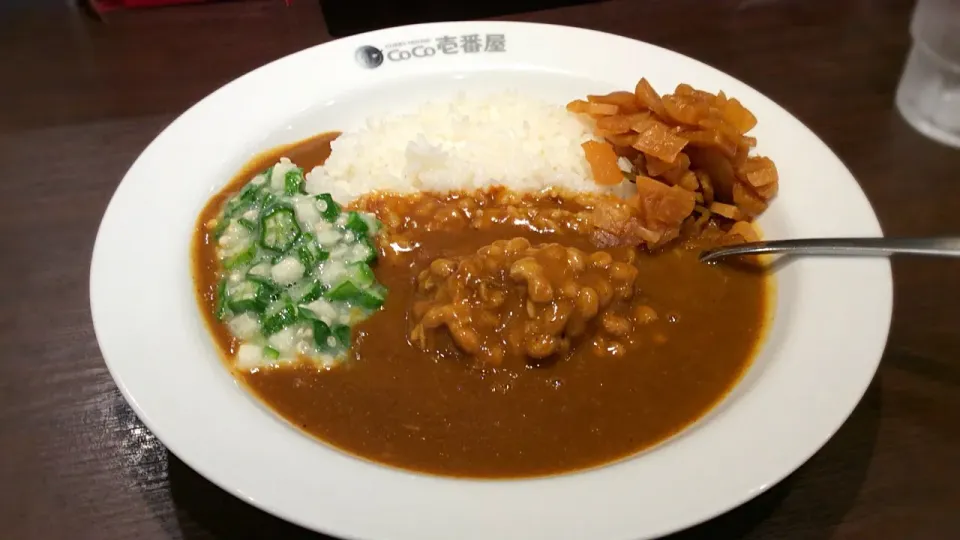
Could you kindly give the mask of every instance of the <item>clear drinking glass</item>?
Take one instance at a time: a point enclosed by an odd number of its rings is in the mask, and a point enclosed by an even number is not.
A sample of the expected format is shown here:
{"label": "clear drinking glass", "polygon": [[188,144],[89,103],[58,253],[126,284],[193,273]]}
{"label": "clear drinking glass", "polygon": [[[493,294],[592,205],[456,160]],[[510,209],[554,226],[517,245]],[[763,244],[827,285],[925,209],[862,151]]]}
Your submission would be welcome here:
{"label": "clear drinking glass", "polygon": [[950,146],[960,147],[960,0],[918,0],[910,28],[913,44],[896,94],[896,104],[904,118],[919,131],[927,136]]}

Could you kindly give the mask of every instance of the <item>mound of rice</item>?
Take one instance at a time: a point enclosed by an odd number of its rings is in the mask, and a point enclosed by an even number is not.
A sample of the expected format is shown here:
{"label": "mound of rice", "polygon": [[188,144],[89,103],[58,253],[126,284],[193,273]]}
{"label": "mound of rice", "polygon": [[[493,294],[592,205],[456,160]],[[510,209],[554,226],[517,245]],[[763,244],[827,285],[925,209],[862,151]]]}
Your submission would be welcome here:
{"label": "mound of rice", "polygon": [[311,193],[329,192],[339,201],[346,202],[371,191],[390,191],[394,192],[468,190],[494,185],[505,185],[517,191],[533,191],[552,186],[578,191],[595,191],[602,189],[594,183],[580,144],[595,138],[587,122],[563,107],[513,93],[502,93],[479,97],[460,96],[454,100],[429,102],[408,114],[369,119],[365,126],[355,131],[344,133],[332,143],[332,153],[325,164],[307,174],[307,190]]}

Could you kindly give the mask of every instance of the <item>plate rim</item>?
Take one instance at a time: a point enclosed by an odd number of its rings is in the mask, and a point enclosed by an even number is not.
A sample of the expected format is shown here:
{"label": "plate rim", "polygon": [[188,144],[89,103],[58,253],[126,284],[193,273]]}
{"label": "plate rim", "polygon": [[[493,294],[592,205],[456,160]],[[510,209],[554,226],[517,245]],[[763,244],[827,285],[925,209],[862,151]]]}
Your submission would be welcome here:
{"label": "plate rim", "polygon": [[[97,286],[98,253],[102,254],[104,226],[122,191],[130,173],[148,150],[182,119],[227,88],[265,68],[286,62],[292,57],[338,43],[351,43],[389,33],[410,32],[456,27],[500,27],[516,29],[533,28],[548,28],[555,31],[579,33],[634,42],[660,50],[663,54],[680,56],[736,81],[761,96],[766,96],[729,74],[690,57],[650,43],[618,35],[587,29],[551,24],[502,21],[480,21],[476,22],[449,22],[416,24],[372,31],[323,43],[282,57],[242,75],[215,90],[183,112],[157,135],[136,159],[111,197],[98,230],[91,259],[90,274],[90,304],[95,334],[105,363],[120,392],[139,418],[164,445],[168,450],[195,471],[228,493],[271,514],[306,528],[345,538],[370,538],[344,530],[318,528],[316,524],[282,508],[277,508],[237,489],[221,478],[211,476],[186,453],[164,440],[147,411],[142,409],[133,392],[126,383],[118,363],[109,361],[103,342],[107,331],[101,318],[99,324],[97,301],[94,293]],[[816,442],[800,461],[775,476],[757,491],[728,499],[711,513],[699,515],[681,526],[653,532],[657,535],[685,529],[721,515],[759,495],[794,472],[822,448],[844,424],[869,387],[881,359],[889,335],[893,304],[893,286],[891,264],[885,260],[877,262],[877,266],[884,279],[876,291],[881,297],[881,317],[886,319],[881,348],[870,377],[850,409],[843,412],[842,418],[832,430]],[[766,98],[801,125],[835,157],[855,181],[853,175],[835,152],[811,130],[785,108]],[[858,188],[876,223],[876,232],[882,236],[880,224],[869,200],[858,184]],[[546,477],[542,479],[521,479],[531,482],[556,478]],[[465,479],[453,482],[489,482]],[[588,475],[595,470],[591,469],[575,475]]]}

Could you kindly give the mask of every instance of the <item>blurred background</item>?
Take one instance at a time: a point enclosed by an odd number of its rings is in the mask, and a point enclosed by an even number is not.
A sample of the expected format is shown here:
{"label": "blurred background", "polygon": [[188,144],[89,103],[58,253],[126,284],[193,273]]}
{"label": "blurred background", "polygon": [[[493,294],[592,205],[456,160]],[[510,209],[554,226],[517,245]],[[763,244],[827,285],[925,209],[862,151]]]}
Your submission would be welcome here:
{"label": "blurred background", "polygon": [[[476,19],[597,2],[598,0],[506,0],[484,1],[410,0],[274,0],[290,5],[296,2],[319,2],[330,35],[337,37],[393,26],[418,23],[455,20]],[[92,11],[104,17],[117,10],[167,7],[180,4],[240,1],[245,0],[76,0],[87,3]]]}
{"label": "blurred background", "polygon": [[[105,206],[126,170],[150,141],[183,111],[228,81],[287,54],[351,33],[415,21],[487,17],[583,27],[638,39],[688,55],[740,79],[789,110],[836,152],[860,181],[888,234],[906,236],[957,234],[960,152],[920,135],[895,109],[896,90],[916,40],[910,35],[914,0],[515,0],[323,0],[226,0],[165,7],[142,7],[147,0],[0,0],[0,174],[0,250],[7,264],[0,266],[0,419],[0,539],[182,540],[273,539],[315,540],[322,538],[256,510],[211,484],[170,454],[133,414],[106,371],[90,322],[88,289],[91,248]],[[876,378],[854,414],[823,449],[791,477],[752,502],[678,536],[673,540],[745,539],[749,540],[960,539],[960,436],[960,312],[948,286],[960,273],[957,264],[905,258],[894,263],[896,307],[887,353]]]}

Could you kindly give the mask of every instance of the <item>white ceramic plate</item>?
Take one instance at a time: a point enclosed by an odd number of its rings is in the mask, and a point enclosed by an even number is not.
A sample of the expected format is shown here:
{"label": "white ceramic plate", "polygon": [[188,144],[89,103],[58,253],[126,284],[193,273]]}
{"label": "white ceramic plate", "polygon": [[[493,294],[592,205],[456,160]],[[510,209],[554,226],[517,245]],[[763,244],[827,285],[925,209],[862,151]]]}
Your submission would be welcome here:
{"label": "white ceramic plate", "polygon": [[[631,88],[642,75],[663,93],[681,82],[738,97],[757,117],[758,152],[775,160],[781,174],[781,194],[760,222],[768,237],[880,236],[878,221],[850,172],[812,132],[779,106],[736,79],[679,54],[621,37],[566,27],[494,22],[473,22],[409,26],[360,35],[308,49],[262,67],[217,90],[178,118],[147,147],[123,179],[105,213],[94,249],[91,273],[91,303],[96,332],[106,363],[126,399],[146,425],[185,463],[230,493],[269,512],[306,527],[346,538],[389,540],[510,539],[632,539],[654,537],[696,524],[755,497],[801,465],[830,438],[851,412],[872,379],[884,347],[891,315],[892,293],[890,266],[885,260],[820,258],[795,261],[779,270],[776,315],[764,347],[744,379],[720,406],[679,436],[635,458],[585,472],[534,480],[472,481],[425,476],[370,464],[325,446],[292,428],[240,388],[224,368],[200,317],[191,282],[189,250],[193,222],[206,201],[256,152],[319,132],[356,127],[368,114],[400,110],[432,97],[452,97],[457,91],[518,90],[562,103],[585,94]],[[456,38],[456,54],[447,54],[435,46],[440,37]],[[482,50],[470,53],[459,43],[476,34]]]}

